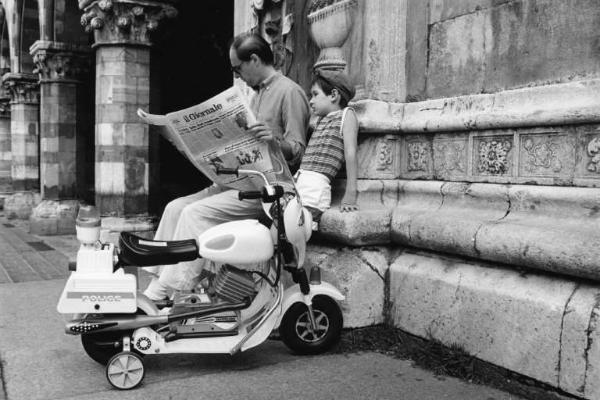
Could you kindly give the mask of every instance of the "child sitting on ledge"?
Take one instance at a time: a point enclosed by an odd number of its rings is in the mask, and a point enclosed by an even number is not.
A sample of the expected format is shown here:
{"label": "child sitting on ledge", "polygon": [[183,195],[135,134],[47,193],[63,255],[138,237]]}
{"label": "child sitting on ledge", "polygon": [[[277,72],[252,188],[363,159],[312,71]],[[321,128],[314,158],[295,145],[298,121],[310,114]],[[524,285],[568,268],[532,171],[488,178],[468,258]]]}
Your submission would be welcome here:
{"label": "child sitting on ledge", "polygon": [[340,205],[340,212],[349,212],[358,210],[357,199],[357,143],[358,121],[353,109],[347,106],[349,101],[354,97],[355,89],[345,72],[317,69],[311,86],[309,103],[313,113],[318,117],[314,131],[307,146],[298,171],[295,176],[297,190],[302,203],[311,213],[313,217],[313,230],[317,229],[322,213],[331,206],[331,183],[345,162],[347,178],[345,192]]}

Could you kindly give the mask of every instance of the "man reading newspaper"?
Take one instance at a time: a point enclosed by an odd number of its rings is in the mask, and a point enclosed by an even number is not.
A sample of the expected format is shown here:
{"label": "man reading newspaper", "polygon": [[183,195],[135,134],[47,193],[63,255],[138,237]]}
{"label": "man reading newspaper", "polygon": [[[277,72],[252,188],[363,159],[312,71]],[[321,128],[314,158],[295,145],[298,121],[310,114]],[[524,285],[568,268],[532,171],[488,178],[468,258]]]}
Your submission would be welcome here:
{"label": "man reading newspaper", "polygon": [[[268,43],[261,36],[245,34],[234,38],[229,53],[232,72],[257,92],[250,104],[250,109],[256,118],[256,122],[248,121],[243,113],[234,117],[235,123],[260,142],[267,143],[277,142],[289,166],[297,167],[305,149],[309,115],[309,105],[305,94],[301,87],[275,70],[273,63],[273,54]],[[238,191],[230,188],[238,188],[235,181],[231,185],[215,184],[195,194],[173,200],[166,206],[155,236],[155,240],[177,240],[195,238],[209,228],[228,221],[246,219],[257,219],[263,211],[260,200],[238,200]],[[200,259],[195,261],[181,263],[175,266],[147,267],[149,271],[155,274],[144,294],[153,300],[160,300],[167,297],[169,289],[186,290],[193,288],[197,283],[197,279],[205,266],[205,261]],[[222,164],[228,166],[217,151],[210,156],[205,155],[197,160],[197,166],[204,162],[214,165]],[[237,163],[252,162],[263,155],[253,151],[239,151]],[[209,131],[215,141],[227,134],[227,130],[212,126]],[[239,149],[249,149],[240,142]],[[219,106],[214,106],[214,112],[218,111]],[[223,150],[223,154],[232,154]]]}

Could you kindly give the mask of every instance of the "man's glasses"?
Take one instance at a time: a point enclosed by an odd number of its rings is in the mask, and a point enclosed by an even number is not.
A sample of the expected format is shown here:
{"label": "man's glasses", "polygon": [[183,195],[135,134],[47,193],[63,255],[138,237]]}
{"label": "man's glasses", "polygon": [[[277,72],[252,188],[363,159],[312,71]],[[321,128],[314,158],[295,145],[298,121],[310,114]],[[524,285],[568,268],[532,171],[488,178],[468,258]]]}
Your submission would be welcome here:
{"label": "man's glasses", "polygon": [[235,66],[231,66],[231,72],[239,75],[241,70],[241,67],[244,62],[243,60],[241,63]]}

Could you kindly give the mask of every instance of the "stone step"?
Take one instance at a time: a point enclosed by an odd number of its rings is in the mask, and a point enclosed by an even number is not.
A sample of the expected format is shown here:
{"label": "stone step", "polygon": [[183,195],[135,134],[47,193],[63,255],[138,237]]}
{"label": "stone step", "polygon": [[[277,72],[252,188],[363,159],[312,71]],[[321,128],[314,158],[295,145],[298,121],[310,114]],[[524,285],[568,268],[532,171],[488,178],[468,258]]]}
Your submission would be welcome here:
{"label": "stone step", "polygon": [[566,187],[432,181],[363,181],[359,182],[359,212],[340,213],[335,200],[331,209],[325,212],[320,223],[320,237],[353,246],[395,244],[454,254],[586,278],[600,280],[600,196],[600,188]]}
{"label": "stone step", "polygon": [[571,394],[589,399],[600,399],[600,333],[597,326],[600,315],[600,285],[567,279],[565,277],[521,272],[495,264],[486,264],[440,256],[433,253],[405,252],[394,260],[390,268],[390,287],[391,319],[394,326],[425,339],[438,341],[448,346],[457,346],[471,355],[561,389]]}

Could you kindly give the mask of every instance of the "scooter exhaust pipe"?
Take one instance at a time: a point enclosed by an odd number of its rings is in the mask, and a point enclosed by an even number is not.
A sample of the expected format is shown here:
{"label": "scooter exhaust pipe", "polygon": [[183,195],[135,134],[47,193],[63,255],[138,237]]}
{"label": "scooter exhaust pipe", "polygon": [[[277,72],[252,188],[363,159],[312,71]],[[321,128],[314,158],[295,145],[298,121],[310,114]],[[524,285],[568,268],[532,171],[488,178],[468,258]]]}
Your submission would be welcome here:
{"label": "scooter exhaust pipe", "polygon": [[168,322],[168,317],[165,315],[154,316],[136,315],[135,316],[117,317],[106,317],[101,320],[87,320],[85,319],[73,320],[67,323],[65,328],[66,334],[78,335],[78,334],[102,332],[111,331],[130,330],[136,329],[142,327],[158,324],[164,324]]}

